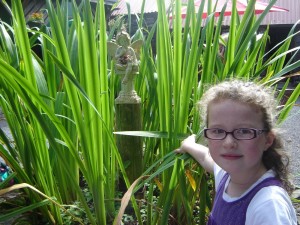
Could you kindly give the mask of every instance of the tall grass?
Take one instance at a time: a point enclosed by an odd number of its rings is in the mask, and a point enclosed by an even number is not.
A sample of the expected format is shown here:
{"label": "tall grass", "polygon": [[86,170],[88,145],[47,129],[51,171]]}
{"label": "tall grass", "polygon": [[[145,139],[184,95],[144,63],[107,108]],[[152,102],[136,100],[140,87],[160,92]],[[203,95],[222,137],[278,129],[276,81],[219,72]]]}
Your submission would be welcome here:
{"label": "tall grass", "polygon": [[[31,185],[54,200],[57,204],[44,200],[44,196],[28,189],[24,189],[33,206],[38,207],[44,218],[54,224],[66,224],[65,212],[71,213],[73,220],[83,224],[111,224],[118,209],[116,200],[118,192],[116,186],[118,176],[123,176],[127,186],[130,186],[114,137],[114,98],[117,94],[119,85],[107,55],[106,42],[113,36],[106,27],[106,20],[103,0],[98,0],[96,8],[93,12],[89,1],[85,0],[79,5],[74,1],[63,0],[54,7],[51,0],[47,0],[47,9],[49,24],[30,29],[26,25],[22,7],[20,0],[12,1],[12,25],[0,23],[0,66],[1,106],[12,134],[12,140],[1,130],[0,134],[1,142],[0,154],[9,164],[14,171],[19,182]],[[254,0],[250,0],[244,17],[239,18],[236,12],[232,14],[228,40],[224,57],[218,54],[224,12],[217,18],[211,13],[206,20],[202,19],[204,4],[199,7],[199,11],[195,15],[194,2],[190,0],[187,6],[188,10],[184,28],[180,17],[181,1],[175,0],[172,11],[174,20],[170,28],[170,19],[166,12],[164,1],[157,1],[158,9],[158,20],[146,37],[140,32],[135,36],[142,36],[144,41],[140,65],[140,73],[137,77],[135,87],[142,100],[143,131],[134,134],[144,136],[144,174],[149,176],[137,186],[138,191],[143,184],[145,189],[144,196],[146,213],[141,213],[136,200],[132,197],[132,203],[137,221],[141,224],[205,224],[206,216],[211,207],[211,178],[192,160],[185,156],[177,156],[172,151],[179,146],[181,138],[196,132],[200,138],[203,125],[194,106],[201,97],[206,87],[232,77],[238,77],[275,86],[287,73],[300,65],[299,61],[293,62],[284,60],[287,54],[292,54],[299,49],[289,50],[290,41],[295,32],[294,26],[289,36],[272,55],[265,52],[268,37],[267,30],[256,41],[259,25],[268,11],[257,17],[253,13]],[[298,85],[281,112],[280,119],[283,121],[299,95],[300,89]],[[71,206],[76,204],[85,215],[78,218],[72,213]],[[151,49],[151,38],[156,38],[156,56]],[[41,50],[41,55],[36,54],[32,49],[38,46]],[[83,193],[87,189],[91,193],[92,201]],[[12,216],[22,214],[22,205]],[[142,27],[143,15],[141,15],[139,31],[146,30]],[[274,4],[276,0],[271,0],[268,9]],[[209,12],[213,12],[213,5],[209,5]],[[73,7],[69,13],[68,2]],[[115,27],[121,27],[118,21]]]}
{"label": "tall grass", "polygon": [[[91,224],[107,224],[107,211],[112,218],[114,211],[114,201],[104,201],[115,197],[115,181],[117,160],[122,164],[118,165],[124,173],[124,168],[117,151],[113,135],[113,103],[109,95],[106,50],[106,32],[104,8],[103,2],[98,2],[95,17],[93,17],[89,1],[83,1],[79,7],[73,0],[72,7],[73,22],[69,21],[68,14],[68,1],[63,1],[54,8],[51,1],[47,1],[48,16],[50,23],[50,27],[43,26],[38,30],[29,31],[34,34],[35,40],[29,39],[22,7],[21,1],[12,1],[12,8],[13,27],[12,34],[8,33],[2,23],[3,49],[0,60],[1,67],[2,107],[13,135],[14,145],[7,141],[5,143],[12,154],[13,158],[4,150],[1,154],[9,161],[13,170],[17,172],[18,180],[35,186],[48,196],[55,198],[58,203],[70,204],[79,200]],[[63,224],[61,210],[55,205],[50,204],[44,210],[44,214],[49,216],[53,223]],[[93,206],[91,209],[79,183],[80,173],[93,197]],[[41,46],[42,58],[33,53],[30,45],[31,41]],[[41,201],[41,197],[34,193],[28,192],[34,196],[33,201]],[[11,57],[16,57],[14,65],[9,62]],[[14,47],[10,53],[9,42]],[[14,34],[15,40],[11,38]]]}

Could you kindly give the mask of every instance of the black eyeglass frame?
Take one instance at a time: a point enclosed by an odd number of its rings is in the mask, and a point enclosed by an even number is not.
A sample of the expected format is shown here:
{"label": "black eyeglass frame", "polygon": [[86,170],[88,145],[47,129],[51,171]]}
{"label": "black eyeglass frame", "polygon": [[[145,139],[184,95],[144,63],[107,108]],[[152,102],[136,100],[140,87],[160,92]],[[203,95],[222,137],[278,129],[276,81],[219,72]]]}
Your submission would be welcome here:
{"label": "black eyeglass frame", "polygon": [[[228,136],[226,135],[231,134],[233,138],[235,138],[237,140],[250,140],[254,139],[264,132],[268,132],[268,130],[267,129],[263,129],[247,128],[238,128],[233,130],[229,132],[223,129],[219,128],[207,128],[205,129],[204,130],[204,135],[207,139],[216,140],[223,140]],[[235,133],[234,132],[242,129],[250,130],[254,131],[254,136],[251,138],[245,138],[247,139],[241,138],[243,139],[235,137]],[[225,136],[222,138],[211,138],[207,136],[207,131],[211,130],[215,130],[216,129],[221,130],[225,132]]]}

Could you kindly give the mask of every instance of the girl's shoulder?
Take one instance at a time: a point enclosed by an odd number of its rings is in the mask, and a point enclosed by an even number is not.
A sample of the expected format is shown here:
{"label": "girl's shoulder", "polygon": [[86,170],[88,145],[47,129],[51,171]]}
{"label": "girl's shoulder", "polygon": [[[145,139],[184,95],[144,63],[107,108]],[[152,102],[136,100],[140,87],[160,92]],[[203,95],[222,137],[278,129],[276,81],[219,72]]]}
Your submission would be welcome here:
{"label": "girl's shoulder", "polygon": [[[245,225],[259,225],[263,224],[282,225],[282,224],[297,225],[297,219],[295,210],[293,206],[290,198],[286,191],[281,187],[277,185],[272,185],[265,187],[261,188],[254,196],[251,200],[249,205],[247,209],[246,217],[246,221]],[[265,180],[269,178],[275,177],[275,171],[269,170],[241,196],[237,198],[232,198],[228,196],[224,191],[223,195],[223,199],[228,202],[232,202],[242,198],[253,189],[260,183]],[[226,174],[226,171],[223,170],[217,165],[214,166],[214,172],[216,185],[216,189],[220,183],[222,179]],[[225,185],[226,187],[228,180]]]}
{"label": "girl's shoulder", "polygon": [[249,205],[247,210],[246,221],[246,225],[249,224],[253,225],[260,224],[268,224],[268,222],[272,222],[272,224],[277,225],[282,224],[286,224],[297,225],[297,219],[295,210],[293,206],[290,198],[286,191],[282,187],[276,186],[269,186],[263,188],[259,191],[256,194],[251,201]]}

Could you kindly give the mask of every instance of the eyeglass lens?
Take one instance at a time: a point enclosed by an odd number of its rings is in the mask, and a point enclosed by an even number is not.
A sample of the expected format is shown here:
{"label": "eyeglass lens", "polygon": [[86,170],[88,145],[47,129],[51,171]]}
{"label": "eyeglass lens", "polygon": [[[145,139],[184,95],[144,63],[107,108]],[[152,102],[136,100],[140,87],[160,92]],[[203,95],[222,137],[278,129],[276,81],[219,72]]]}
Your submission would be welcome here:
{"label": "eyeglass lens", "polygon": [[262,133],[265,130],[259,130],[251,128],[242,128],[236,129],[230,132],[228,132],[222,129],[218,128],[211,128],[209,129],[205,129],[204,133],[206,138],[220,140],[225,139],[228,134],[230,134],[236,139],[241,140],[245,140],[254,139],[257,135]]}

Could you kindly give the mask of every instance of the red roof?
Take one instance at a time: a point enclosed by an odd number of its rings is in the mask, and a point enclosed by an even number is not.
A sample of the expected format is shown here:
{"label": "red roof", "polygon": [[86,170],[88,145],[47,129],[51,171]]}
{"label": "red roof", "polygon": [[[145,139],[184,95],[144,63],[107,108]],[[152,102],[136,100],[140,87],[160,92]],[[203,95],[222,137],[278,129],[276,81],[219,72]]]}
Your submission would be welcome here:
{"label": "red roof", "polygon": [[[119,2],[114,10],[113,15],[119,15],[128,14],[128,12],[126,2],[129,4],[130,4],[130,8],[131,14],[140,14],[143,1],[144,0],[120,0],[120,2]],[[150,13],[157,12],[157,0],[145,0],[144,14],[145,13]],[[161,1],[165,1],[166,6],[166,10],[169,7],[171,0],[163,0]],[[186,0],[182,0],[183,3],[185,3],[188,1]]]}

